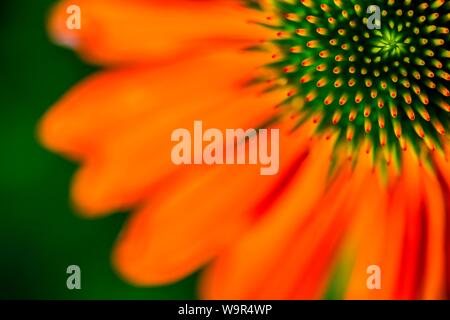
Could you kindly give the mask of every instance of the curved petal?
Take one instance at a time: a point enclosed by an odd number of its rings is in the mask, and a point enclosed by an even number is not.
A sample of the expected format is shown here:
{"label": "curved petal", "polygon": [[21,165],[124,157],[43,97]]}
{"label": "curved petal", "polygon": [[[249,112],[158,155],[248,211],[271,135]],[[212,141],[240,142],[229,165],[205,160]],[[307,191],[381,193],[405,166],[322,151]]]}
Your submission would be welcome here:
{"label": "curved petal", "polygon": [[217,259],[207,271],[203,283],[202,296],[209,299],[269,299],[320,298],[328,268],[333,257],[332,253],[350,219],[352,211],[348,207],[348,195],[354,193],[364,180],[361,175],[354,184],[350,183],[348,173],[343,173],[332,185],[327,187],[327,177],[329,164],[330,144],[323,143],[314,145],[313,151],[294,178],[290,185],[260,224],[250,231],[245,238]]}
{"label": "curved petal", "polygon": [[[379,192],[373,194],[374,204],[364,211],[359,212],[357,217],[359,228],[350,229],[350,233],[359,233],[352,239],[355,243],[349,243],[352,252],[347,254],[353,256],[354,263],[345,296],[346,299],[401,299],[416,291],[417,287],[418,261],[421,235],[420,224],[420,205],[421,201],[420,177],[418,173],[418,164],[407,162],[403,174],[391,187],[385,187]],[[370,276],[367,272],[368,266],[378,266],[381,271],[381,289],[368,289],[367,282]]]}
{"label": "curved petal", "polygon": [[148,60],[158,60],[178,57],[191,53],[197,53],[205,50],[216,51],[234,44],[242,46],[255,44],[267,35],[267,29],[250,22],[260,12],[243,7],[239,1],[220,0],[210,1],[182,0],[173,0],[169,1],[157,0],[146,1],[140,0],[78,0],[77,4],[81,10],[81,28],[73,30],[67,28],[66,22],[70,15],[65,11],[74,1],[63,1],[56,6],[52,13],[49,26],[50,32],[57,42],[74,48],[86,59],[95,63],[108,64],[127,63]]}
{"label": "curved petal", "polygon": [[[445,217],[446,221],[445,226],[445,233],[446,237],[445,242],[445,252],[446,256],[445,265],[445,271],[447,275],[446,282],[446,298],[449,299],[450,297],[450,276],[448,276],[450,273],[450,201],[449,203],[450,195],[450,162],[448,158],[436,157],[435,161],[437,168],[438,179],[440,184],[440,188],[443,194],[445,201],[444,203],[445,207]],[[449,154],[448,150],[447,150],[447,155]]]}
{"label": "curved petal", "polygon": [[448,245],[446,237],[446,224],[448,217],[448,194],[445,194],[445,189],[443,189],[434,175],[425,174],[424,180],[425,224],[425,242],[424,246],[425,250],[424,261],[423,282],[421,288],[422,290],[420,298],[433,300],[440,299],[448,299],[445,284],[447,274],[446,265],[447,251]]}
{"label": "curved petal", "polygon": [[144,208],[134,215],[119,240],[114,257],[115,264],[122,275],[130,281],[140,285],[154,285],[175,281],[194,271],[224,250],[231,243],[235,241],[252,225],[256,222],[274,199],[273,194],[283,191],[292,174],[305,159],[309,141],[303,130],[303,136],[299,132],[288,136],[282,135],[280,146],[280,158],[281,170],[277,176],[261,176],[257,168],[247,165],[217,166],[207,169],[203,174],[195,173],[158,191]]}
{"label": "curved petal", "polygon": [[[434,173],[430,173],[423,169],[409,154],[404,154],[402,174],[386,192],[386,201],[376,201],[387,204],[374,211],[370,210],[358,214],[356,219],[361,221],[350,229],[353,236],[349,236],[352,240],[345,244],[348,256],[354,256],[354,262],[345,298],[350,299],[436,299],[444,297],[444,262],[445,256],[444,221],[445,215],[442,194]],[[381,270],[381,290],[369,290],[365,284],[369,276],[366,272],[369,265],[378,265]]]}
{"label": "curved petal", "polygon": [[181,112],[206,112],[233,106],[219,105],[220,101],[231,105],[232,98],[238,95],[255,94],[255,90],[249,90],[245,85],[260,74],[258,69],[266,60],[264,55],[232,50],[217,53],[182,59],[172,63],[155,66],[143,65],[98,73],[91,76],[73,88],[49,110],[41,122],[39,130],[40,137],[45,146],[55,151],[77,158],[82,158],[94,151],[98,144],[102,144],[104,140],[127,130],[143,119],[153,119],[170,114],[176,115]]}
{"label": "curved petal", "polygon": [[76,204],[84,211],[92,215],[130,206],[151,193],[152,184],[170,176],[177,168],[170,159],[172,144],[170,137],[173,130],[180,128],[192,129],[194,120],[203,120],[205,127],[224,128],[254,128],[271,118],[276,113],[274,107],[283,97],[277,92],[260,95],[261,87],[246,85],[256,74],[256,66],[261,60],[258,55],[224,51],[219,53],[184,60],[158,68],[111,71],[97,76],[78,87],[49,112],[43,120],[40,131],[41,139],[47,147],[83,159],[84,166],[77,176],[73,192]]}

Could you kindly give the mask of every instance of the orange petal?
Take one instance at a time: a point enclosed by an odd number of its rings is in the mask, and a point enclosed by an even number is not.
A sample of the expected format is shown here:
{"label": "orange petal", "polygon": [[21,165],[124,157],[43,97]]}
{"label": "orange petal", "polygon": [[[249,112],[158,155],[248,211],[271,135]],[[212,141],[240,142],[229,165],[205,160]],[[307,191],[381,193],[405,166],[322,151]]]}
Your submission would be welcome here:
{"label": "orange petal", "polygon": [[55,151],[64,153],[74,157],[83,157],[93,152],[98,144],[102,144],[108,138],[128,129],[143,119],[156,119],[160,116],[175,115],[184,112],[204,112],[231,107],[227,105],[220,105],[220,101],[231,105],[231,99],[237,95],[250,94],[244,86],[246,82],[259,75],[257,68],[265,62],[265,56],[246,53],[240,51],[222,52],[189,59],[182,59],[176,63],[154,67],[141,66],[121,69],[117,71],[107,71],[91,76],[66,94],[45,116],[40,126],[40,138],[47,147]]}
{"label": "orange petal", "polygon": [[426,211],[424,211],[426,227],[424,241],[425,254],[424,261],[424,273],[421,299],[447,299],[445,286],[446,274],[445,266],[446,262],[446,251],[448,244],[446,241],[446,221],[448,213],[448,204],[445,203],[448,196],[443,189],[434,175],[424,174],[424,189],[425,195],[424,199]]}
{"label": "orange petal", "polygon": [[255,44],[267,34],[267,29],[249,22],[255,15],[259,15],[258,11],[245,8],[237,1],[218,0],[212,1],[179,0],[165,1],[119,0],[78,0],[77,4],[81,10],[81,28],[77,30],[71,30],[66,26],[66,22],[70,15],[65,11],[74,1],[63,1],[54,8],[49,25],[51,35],[60,43],[74,48],[86,59],[96,63],[109,64],[171,58],[205,50],[212,50],[217,51],[235,44],[244,45]]}
{"label": "orange petal", "polygon": [[[162,180],[171,177],[173,172],[181,168],[173,164],[170,157],[172,148],[176,144],[170,141],[171,133],[178,128],[186,128],[192,131],[194,121],[199,119],[203,121],[205,128],[216,128],[222,130],[229,128],[253,128],[270,118],[275,100],[266,96],[257,98],[246,97],[233,99],[228,109],[207,113],[191,113],[191,109],[184,115],[172,114],[165,118],[150,119],[138,124],[114,139],[106,141],[99,152],[85,162],[84,166],[77,176],[74,184],[73,195],[76,202],[85,213],[103,213],[119,208],[127,207],[139,201],[152,192],[152,185]],[[224,105],[224,101],[218,105]]]}
{"label": "orange petal", "polygon": [[[372,199],[371,203],[365,209],[358,212],[357,219],[361,231],[355,240],[356,253],[350,254],[356,256],[352,272],[345,296],[348,299],[373,299],[392,298],[394,294],[398,280],[404,234],[405,216],[404,203],[401,198],[397,199],[401,191],[396,191],[393,195],[396,199],[390,206],[385,202],[389,191],[380,189],[379,192],[371,195]],[[381,271],[381,290],[375,289],[370,290],[367,286],[367,282],[370,276],[367,272],[368,267],[374,265],[380,267]],[[350,229],[352,233],[359,229]]]}
{"label": "orange petal", "polygon": [[222,52],[216,54],[186,60],[156,69],[131,70],[107,73],[77,88],[48,113],[41,126],[41,139],[48,148],[73,155],[85,160],[85,165],[77,177],[74,189],[75,201],[81,209],[91,214],[102,213],[131,205],[149,193],[153,184],[170,175],[178,168],[170,161],[170,151],[173,146],[170,137],[173,130],[180,128],[192,129],[194,120],[203,120],[205,128],[255,128],[277,113],[273,107],[283,99],[280,93],[260,94],[261,88],[244,85],[256,74],[255,67],[260,60],[257,55],[238,52]]}
{"label": "orange petal", "polygon": [[[437,174],[443,196],[445,200],[446,208],[445,210],[446,214],[446,221],[445,225],[446,243],[447,243],[445,252],[446,254],[446,260],[445,262],[446,268],[445,272],[450,275],[450,245],[448,245],[450,242],[450,208],[449,204],[450,194],[450,162],[448,159],[444,159],[440,157],[436,157],[435,162],[438,168],[437,170]],[[446,279],[446,288],[447,292],[446,299],[449,299],[450,295],[450,276],[447,276]],[[446,150],[448,156],[448,150]]]}
{"label": "orange petal", "polygon": [[[255,220],[255,216],[260,216],[269,205],[274,193],[282,191],[293,170],[304,160],[307,143],[307,137],[296,134],[292,136],[282,136],[280,148],[282,168],[278,176],[261,176],[257,168],[246,166],[211,167],[204,175],[197,173],[187,175],[183,181],[170,185],[156,193],[145,208],[133,216],[124,233],[119,240],[114,259],[119,271],[131,282],[141,285],[154,285],[175,281],[194,271],[224,250],[229,244],[237,239]],[[264,206],[260,205],[263,198]]]}
{"label": "orange petal", "polygon": [[[338,183],[328,189],[328,197],[323,197],[326,186],[331,142],[324,142],[314,146],[313,151],[286,190],[261,223],[248,233],[248,235],[225,254],[217,259],[208,270],[203,282],[202,292],[203,298],[214,299],[280,299],[304,297],[318,297],[323,278],[328,273],[323,269],[329,262],[333,246],[327,245],[327,236],[337,235],[337,241],[341,232],[333,233],[333,223],[340,230],[348,223],[344,216],[341,222],[337,219],[339,204],[348,200],[340,190],[348,177],[343,175]],[[323,270],[316,274],[313,265]],[[302,281],[308,282],[306,289],[301,286]],[[314,279],[308,280],[308,270]],[[331,213],[325,210],[333,208]]]}
{"label": "orange petal", "polygon": [[[425,178],[427,174],[412,158],[409,154],[404,154],[403,171],[399,179],[393,182],[392,187],[373,195],[377,198],[384,193],[387,200],[386,205],[379,207],[385,201],[377,201],[366,210],[357,215],[359,223],[350,229],[352,234],[359,234],[351,240],[357,245],[349,244],[347,255],[355,255],[355,261],[346,295],[346,299],[421,299],[425,297],[442,297],[443,277],[443,255],[444,251],[442,202],[436,182],[425,182],[431,177]],[[370,265],[378,265],[381,270],[381,290],[369,290],[365,284],[370,275],[365,272]],[[437,197],[431,201],[425,198],[427,193]],[[433,223],[431,231],[429,224],[430,219]]]}
{"label": "orange petal", "polygon": [[297,256],[298,262],[291,265],[292,274],[298,274],[290,282],[287,276],[282,282],[291,286],[292,293],[288,297],[292,299],[318,299],[323,298],[330,278],[336,251],[342,241],[343,236],[347,231],[350,223],[358,213],[360,204],[368,205],[367,197],[373,186],[365,186],[371,171],[367,171],[363,174],[353,174],[340,183],[337,181],[333,187],[328,190],[326,195],[313,212],[314,219],[302,232],[298,232],[288,252],[297,252],[297,248],[301,248],[301,254]]}

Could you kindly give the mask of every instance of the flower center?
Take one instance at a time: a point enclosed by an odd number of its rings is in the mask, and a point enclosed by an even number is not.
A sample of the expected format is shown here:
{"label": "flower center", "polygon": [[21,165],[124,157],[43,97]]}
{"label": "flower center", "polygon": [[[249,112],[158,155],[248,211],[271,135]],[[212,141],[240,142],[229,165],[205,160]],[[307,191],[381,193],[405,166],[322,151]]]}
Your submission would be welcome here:
{"label": "flower center", "polygon": [[[374,160],[385,159],[389,164],[393,159],[400,163],[401,151],[409,148],[422,157],[430,157],[430,151],[443,149],[450,122],[449,89],[448,91],[450,52],[445,45],[449,40],[450,2],[445,0],[422,1],[418,0],[373,0],[370,4],[365,1],[324,0],[320,1],[306,0],[273,0],[273,15],[269,27],[276,30],[276,36],[271,42],[277,52],[274,56],[276,60],[267,66],[276,71],[286,82],[288,93],[283,105],[291,105],[294,99],[300,98],[305,102],[295,109],[299,116],[299,125],[312,119],[317,123],[317,133],[322,134],[331,130],[337,134],[336,151],[342,148],[350,150],[354,160],[361,148],[374,155]],[[369,5],[379,7],[380,25],[368,27],[373,15],[366,10]]]}

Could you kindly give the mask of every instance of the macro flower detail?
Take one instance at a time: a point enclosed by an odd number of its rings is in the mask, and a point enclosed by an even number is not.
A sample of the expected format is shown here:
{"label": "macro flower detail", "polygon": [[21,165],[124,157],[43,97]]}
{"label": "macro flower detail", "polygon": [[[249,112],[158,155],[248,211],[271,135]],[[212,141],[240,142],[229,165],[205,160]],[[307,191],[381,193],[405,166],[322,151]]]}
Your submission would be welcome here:
{"label": "macro flower detail", "polygon": [[325,132],[334,126],[334,131],[339,133],[335,147],[351,157],[356,155],[361,147],[368,153],[372,151],[375,162],[383,157],[387,162],[395,161],[398,166],[401,161],[401,151],[411,147],[419,157],[437,149],[442,153],[445,134],[449,127],[449,80],[450,52],[447,47],[449,36],[450,3],[442,0],[428,2],[418,1],[372,1],[369,5],[378,5],[381,9],[381,29],[369,30],[368,25],[367,1],[290,1],[274,1],[274,14],[266,25],[277,32],[277,38],[271,42],[275,47],[274,62],[270,64],[286,82],[290,90],[283,105],[288,105],[299,97],[305,102],[296,110],[299,114],[298,126],[311,118],[318,123],[317,133]]}
{"label": "macro flower detail", "polygon": [[[79,214],[92,218],[129,210],[129,219],[120,234],[111,259],[120,276],[136,286],[152,286],[173,283],[202,268],[198,296],[213,299],[442,299],[450,297],[450,197],[448,77],[449,64],[448,37],[449,1],[374,1],[382,10],[381,30],[367,29],[366,1],[184,0],[78,0],[82,17],[82,29],[69,31],[65,26],[67,0],[56,5],[49,18],[49,31],[55,42],[68,46],[87,61],[101,67],[67,92],[45,115],[39,127],[39,139],[45,147],[81,164],[71,186],[71,198]],[[171,134],[178,128],[189,128],[200,119],[205,127],[219,129],[272,127],[280,130],[278,175],[261,177],[258,168],[245,165],[217,166],[175,166],[170,157],[172,147]],[[367,287],[367,267],[376,265],[382,272],[381,289],[372,290]]]}

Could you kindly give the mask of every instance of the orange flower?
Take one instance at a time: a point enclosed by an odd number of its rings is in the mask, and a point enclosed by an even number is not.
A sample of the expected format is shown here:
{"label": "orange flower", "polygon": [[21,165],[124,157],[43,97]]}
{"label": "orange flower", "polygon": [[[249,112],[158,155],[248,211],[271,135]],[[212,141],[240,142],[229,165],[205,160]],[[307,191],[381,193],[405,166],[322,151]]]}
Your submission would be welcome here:
{"label": "orange flower", "polygon": [[[121,275],[136,285],[157,285],[177,281],[207,264],[200,290],[202,298],[263,299],[323,299],[333,289],[339,297],[351,299],[445,299],[450,289],[449,211],[450,165],[442,158],[433,156],[433,162],[424,162],[409,150],[403,154],[400,170],[388,165],[385,179],[364,148],[352,152],[353,162],[340,160],[347,157],[346,151],[333,149],[338,136],[331,128],[325,135],[316,133],[316,117],[294,130],[298,116],[293,108],[299,101],[294,99],[289,107],[274,108],[286,99],[286,90],[268,90],[266,81],[251,85],[252,80],[274,72],[261,67],[270,62],[272,53],[261,50],[244,50],[274,37],[274,31],[254,23],[267,21],[267,12],[252,10],[233,0],[78,0],[82,15],[81,30],[67,30],[66,25],[68,0],[56,6],[50,19],[50,32],[56,41],[70,46],[88,61],[106,67],[72,89],[47,113],[40,126],[40,137],[44,146],[82,163],[72,187],[73,201],[83,215],[93,218],[124,209],[134,211],[118,241],[113,260]],[[282,130],[280,145],[280,173],[275,176],[261,176],[255,166],[176,166],[171,161],[171,132],[178,128],[191,128],[194,120],[202,120],[209,128],[256,128],[275,116],[282,119],[273,126]],[[369,290],[367,268],[374,264],[382,270],[382,289]],[[341,164],[336,168],[333,161],[336,155]]]}

